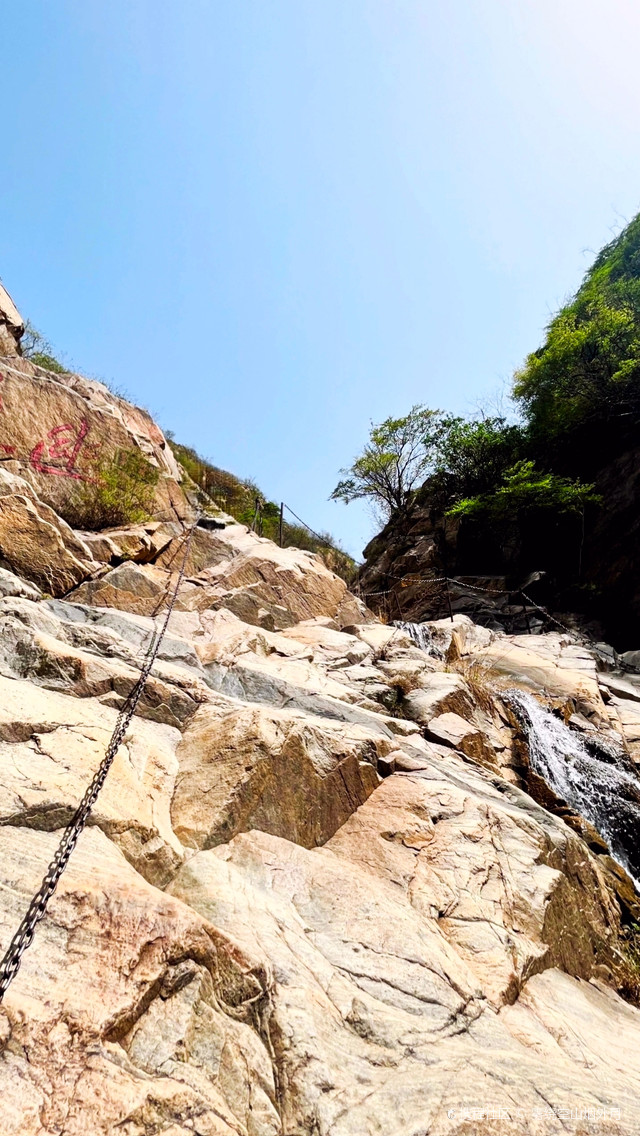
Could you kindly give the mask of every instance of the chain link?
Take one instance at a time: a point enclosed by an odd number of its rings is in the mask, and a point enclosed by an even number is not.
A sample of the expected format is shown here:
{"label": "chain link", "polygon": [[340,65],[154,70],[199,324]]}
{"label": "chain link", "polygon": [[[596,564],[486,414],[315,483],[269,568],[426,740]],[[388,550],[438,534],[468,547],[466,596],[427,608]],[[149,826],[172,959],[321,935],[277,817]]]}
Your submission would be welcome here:
{"label": "chain link", "polygon": [[120,711],[104,757],[63,835],[56,852],[48,867],[39,889],[34,896],[0,964],[0,1003],[20,967],[23,954],[32,943],[38,923],[43,919],[50,901],[88,819],[141,698],[167,629],[185,573],[193,535],[199,520],[198,516],[179,543],[171,563],[183,544],[184,551],[176,582],[172,589],[170,575],[153,614],[154,619],[168,600],[167,610],[160,629],[154,628],[138,679],[126,699]]}

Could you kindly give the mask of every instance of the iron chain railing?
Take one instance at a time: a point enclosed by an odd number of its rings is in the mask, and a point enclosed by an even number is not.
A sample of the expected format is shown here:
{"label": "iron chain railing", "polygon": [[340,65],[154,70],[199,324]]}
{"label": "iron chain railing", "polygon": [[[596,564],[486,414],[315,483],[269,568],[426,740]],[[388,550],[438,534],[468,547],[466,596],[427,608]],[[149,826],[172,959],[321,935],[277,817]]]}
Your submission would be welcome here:
{"label": "iron chain railing", "polygon": [[94,806],[141,698],[167,629],[185,573],[193,535],[199,520],[198,516],[183,537],[171,559],[170,564],[182,548],[183,554],[175,585],[171,584],[171,575],[152,615],[155,619],[166,603],[167,610],[160,628],[154,630],[142,664],[140,674],[121,709],[104,757],[63,835],[38,890],[32,899],[27,910],[0,963],[0,1003],[20,967],[23,955],[32,943],[37,926],[45,915],[50,901]]}

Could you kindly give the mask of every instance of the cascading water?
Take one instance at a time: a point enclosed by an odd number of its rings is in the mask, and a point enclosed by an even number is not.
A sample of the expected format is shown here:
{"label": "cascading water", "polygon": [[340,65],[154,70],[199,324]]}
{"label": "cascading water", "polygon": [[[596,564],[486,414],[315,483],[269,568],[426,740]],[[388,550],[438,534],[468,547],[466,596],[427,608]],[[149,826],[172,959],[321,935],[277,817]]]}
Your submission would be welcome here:
{"label": "cascading water", "polygon": [[520,722],[527,738],[532,770],[545,780],[552,790],[594,826],[606,841],[614,858],[624,867],[640,891],[640,784],[624,753],[602,739],[581,737],[572,731],[560,720],[540,705],[534,697],[519,690],[505,691],[505,699]]}
{"label": "cascading water", "polygon": [[428,654],[438,656],[442,654],[434,642],[432,631],[428,624],[420,623],[396,621],[394,626],[403,631],[410,637],[417,646]]}

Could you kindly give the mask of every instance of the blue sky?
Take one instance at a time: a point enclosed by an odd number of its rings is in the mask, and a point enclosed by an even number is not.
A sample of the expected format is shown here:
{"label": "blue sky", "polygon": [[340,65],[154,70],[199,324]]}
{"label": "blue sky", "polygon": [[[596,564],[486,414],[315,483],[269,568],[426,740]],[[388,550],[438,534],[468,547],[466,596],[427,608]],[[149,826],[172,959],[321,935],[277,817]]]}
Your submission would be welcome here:
{"label": "blue sky", "polygon": [[350,463],[366,438],[369,421],[403,413],[416,402],[466,413],[505,385],[527,352],[538,346],[550,314],[576,288],[594,253],[640,208],[640,6],[633,0],[253,0],[23,0],[3,10],[0,274],[20,308],[78,370],[116,382],[182,440],[237,475],[254,477],[269,496],[286,501],[315,528],[329,528],[357,555],[373,530],[365,507],[327,502],[341,466]]}

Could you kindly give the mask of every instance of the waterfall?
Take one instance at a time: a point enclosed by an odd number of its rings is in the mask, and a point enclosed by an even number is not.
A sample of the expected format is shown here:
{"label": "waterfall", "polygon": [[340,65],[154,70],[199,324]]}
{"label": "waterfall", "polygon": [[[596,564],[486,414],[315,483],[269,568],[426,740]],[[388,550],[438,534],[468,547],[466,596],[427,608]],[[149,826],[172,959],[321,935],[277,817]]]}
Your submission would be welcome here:
{"label": "waterfall", "polygon": [[424,623],[420,623],[396,621],[394,626],[403,631],[408,635],[417,646],[428,654],[439,657],[441,653],[439,649],[434,642],[432,632],[428,624]]}
{"label": "waterfall", "polygon": [[553,791],[594,826],[608,844],[612,855],[631,877],[640,891],[640,784],[624,751],[602,738],[588,735],[583,737],[570,730],[562,721],[541,706],[532,695],[513,689],[505,693],[505,699],[522,725],[528,742],[531,768],[542,777]]}

